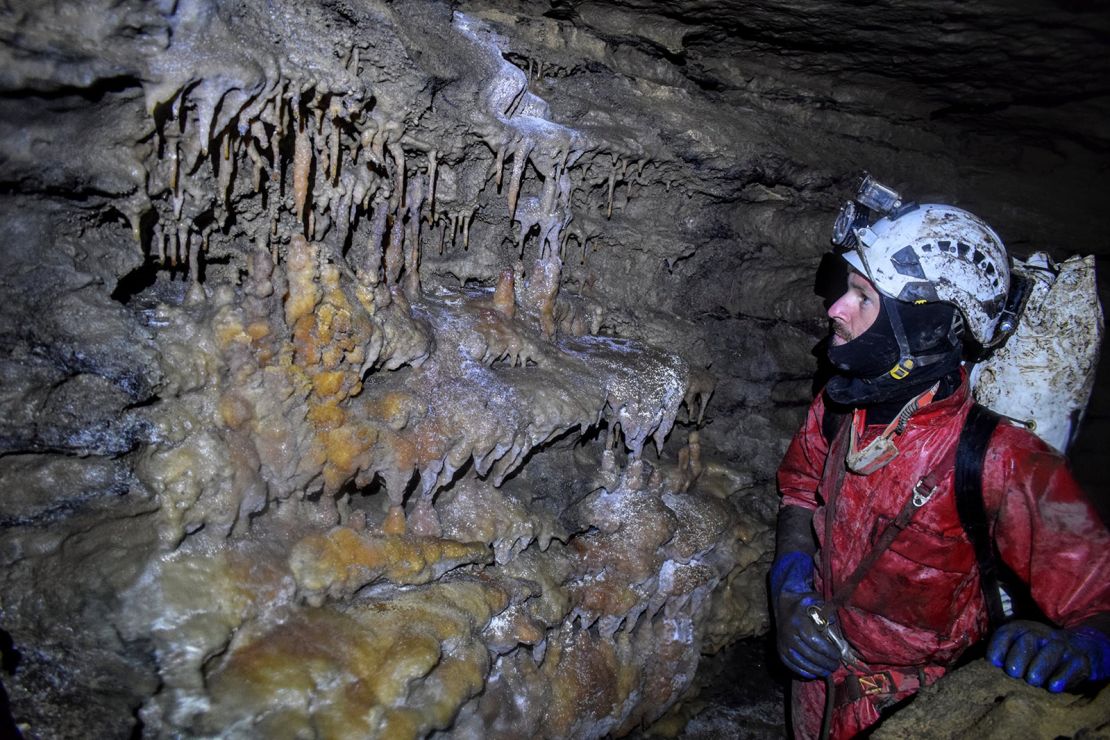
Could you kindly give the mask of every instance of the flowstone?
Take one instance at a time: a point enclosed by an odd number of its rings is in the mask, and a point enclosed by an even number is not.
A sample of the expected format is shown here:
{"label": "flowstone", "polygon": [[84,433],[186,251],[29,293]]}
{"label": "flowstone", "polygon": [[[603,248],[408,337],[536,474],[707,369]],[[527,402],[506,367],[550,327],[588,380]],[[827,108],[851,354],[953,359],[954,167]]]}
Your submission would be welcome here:
{"label": "flowstone", "polygon": [[[498,304],[496,291],[442,291],[410,300],[384,283],[369,293],[308,241],[295,236],[286,268],[259,251],[240,290],[194,288],[181,307],[161,307],[157,319],[166,389],[156,421],[159,441],[144,456],[137,473],[161,503],[165,556],[151,563],[127,597],[123,629],[130,640],[151,639],[163,688],[140,711],[145,731],[160,735],[283,736],[308,731],[334,736],[418,737],[433,731],[513,737],[526,728],[558,737],[599,736],[647,725],[680,699],[691,684],[701,650],[719,647],[718,611],[728,611],[729,584],[764,552],[735,510],[672,463],[644,460],[645,441],[662,446],[687,393],[689,370],[677,356],[624,339],[589,335],[546,338],[538,320]],[[496,361],[488,350],[490,326],[529,350],[527,363]],[[559,484],[529,482],[531,459],[556,456]],[[592,444],[579,437],[607,428]]]}

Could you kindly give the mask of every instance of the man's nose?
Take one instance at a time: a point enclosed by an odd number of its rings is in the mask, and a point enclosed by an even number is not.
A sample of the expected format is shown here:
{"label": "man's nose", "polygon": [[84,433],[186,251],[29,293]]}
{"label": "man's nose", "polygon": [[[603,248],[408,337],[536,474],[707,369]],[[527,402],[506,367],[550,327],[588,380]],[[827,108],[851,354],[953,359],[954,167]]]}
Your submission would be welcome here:
{"label": "man's nose", "polygon": [[845,322],[848,320],[847,309],[847,303],[846,298],[848,294],[846,292],[829,307],[827,314],[830,319],[838,319]]}

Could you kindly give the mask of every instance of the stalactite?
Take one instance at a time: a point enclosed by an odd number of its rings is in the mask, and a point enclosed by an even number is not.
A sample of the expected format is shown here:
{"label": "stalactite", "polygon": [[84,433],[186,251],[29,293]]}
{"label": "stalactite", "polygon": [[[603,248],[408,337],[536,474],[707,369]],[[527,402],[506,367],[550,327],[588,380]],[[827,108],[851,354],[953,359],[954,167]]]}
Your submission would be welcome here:
{"label": "stalactite", "polygon": [[330,179],[333,186],[338,185],[340,152],[340,143],[341,129],[339,125],[339,115],[331,118],[330,157]]}
{"label": "stalactite", "polygon": [[622,167],[623,163],[623,158],[618,158],[613,164],[608,177],[608,197],[607,218],[611,218],[613,206],[614,193],[618,169]]}
{"label": "stalactite", "polygon": [[182,251],[183,243],[187,237],[187,229],[184,238],[182,232],[186,227],[179,224],[174,231],[174,236],[173,249],[171,252],[171,265],[177,267],[182,261]]}
{"label": "stalactite", "polygon": [[264,163],[262,155],[258,150],[256,141],[252,138],[246,148],[247,153],[253,164],[252,179],[252,188],[255,193],[259,192],[261,188],[262,176],[262,172],[264,168]]}
{"label": "stalactite", "polygon": [[388,140],[389,132],[381,128],[377,128],[374,132],[371,138],[371,154],[373,161],[383,168],[385,164],[384,155],[384,149]]}
{"label": "stalactite", "polygon": [[185,191],[182,189],[180,192],[176,193],[172,196],[172,208],[175,220],[180,220],[186,195]]}
{"label": "stalactite", "polygon": [[180,144],[179,140],[175,138],[170,149],[171,153],[171,189],[175,197],[180,196],[180,179],[181,175],[180,168]]}
{"label": "stalactite", "polygon": [[508,193],[509,220],[514,218],[523,176],[529,157],[534,146],[533,142],[528,137],[522,137],[518,141],[513,154],[513,165]]}
{"label": "stalactite", "polygon": [[217,178],[217,196],[224,211],[224,223],[226,224],[231,212],[231,196],[234,182],[235,170],[235,161],[231,154],[231,133],[229,130],[224,137],[225,143],[224,147],[225,157],[219,167],[219,174]]}
{"label": "stalactite", "polygon": [[398,207],[402,209],[405,205],[404,199],[405,193],[405,180],[406,176],[405,167],[405,155],[400,141],[393,141],[388,145],[388,149],[395,163],[394,181],[394,192],[398,194],[400,199]]}
{"label": "stalactite", "polygon": [[351,201],[353,194],[347,189],[343,188],[332,195],[332,216],[336,232],[341,244],[345,244],[350,231],[352,206]]}
{"label": "stalactite", "polygon": [[504,165],[505,145],[506,144],[502,143],[497,147],[497,151],[494,164],[495,180],[497,191],[500,192],[502,183]]}
{"label": "stalactite", "polygon": [[298,223],[304,226],[306,214],[306,208],[309,190],[309,180],[313,156],[312,140],[303,117],[297,115],[294,147],[293,178],[295,213]]}
{"label": "stalactite", "polygon": [[429,184],[428,191],[429,213],[428,220],[429,224],[434,223],[435,214],[436,181],[437,169],[438,151],[432,147],[428,153],[428,172]]}
{"label": "stalactite", "polygon": [[417,174],[412,177],[407,195],[407,212],[408,224],[407,247],[405,254],[405,280],[404,284],[406,295],[412,300],[419,298],[421,290],[419,276],[420,244],[419,240],[421,221],[420,213],[424,198],[423,177]]}
{"label": "stalactite", "polygon": [[392,286],[396,285],[403,263],[403,244],[404,236],[403,211],[400,205],[400,195],[395,191],[390,199],[390,208],[393,218],[392,226],[390,230],[389,241],[385,251],[385,268],[387,285]]}

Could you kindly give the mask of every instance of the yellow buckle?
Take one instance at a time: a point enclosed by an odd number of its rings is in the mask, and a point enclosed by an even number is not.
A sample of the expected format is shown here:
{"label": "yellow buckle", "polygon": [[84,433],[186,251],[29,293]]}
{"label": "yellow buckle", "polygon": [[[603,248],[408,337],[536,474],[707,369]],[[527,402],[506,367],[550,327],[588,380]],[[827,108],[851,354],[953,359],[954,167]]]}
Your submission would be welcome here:
{"label": "yellow buckle", "polygon": [[914,363],[912,359],[908,359],[894,366],[888,373],[896,380],[901,380],[905,378],[913,367]]}
{"label": "yellow buckle", "polygon": [[895,689],[894,684],[888,673],[879,673],[875,674],[858,676],[857,680],[860,686],[861,694],[865,696],[894,693]]}

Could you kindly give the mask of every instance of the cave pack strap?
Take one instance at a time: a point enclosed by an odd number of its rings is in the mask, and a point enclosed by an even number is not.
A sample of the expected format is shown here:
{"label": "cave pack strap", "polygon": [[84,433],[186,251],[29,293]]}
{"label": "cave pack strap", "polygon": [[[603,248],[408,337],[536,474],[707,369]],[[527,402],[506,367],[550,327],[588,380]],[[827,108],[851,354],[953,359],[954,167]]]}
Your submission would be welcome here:
{"label": "cave pack strap", "polygon": [[999,567],[983,497],[982,484],[983,467],[989,440],[1002,417],[976,402],[970,410],[959,438],[955,483],[956,504],[961,523],[973,547],[980,576],[980,583],[992,629],[996,628],[1006,621],[1006,611],[1003,606],[1000,587]]}
{"label": "cave pack strap", "polygon": [[1001,419],[1006,418],[979,404],[974,404],[969,412],[960,436],[954,483],[954,491],[958,515],[975,553],[985,605],[992,631],[1013,618],[1029,619],[1046,623],[1050,621],[1033,598],[1029,587],[999,556],[990,529],[991,517],[986,510],[983,488],[983,472],[985,457],[991,437]]}

